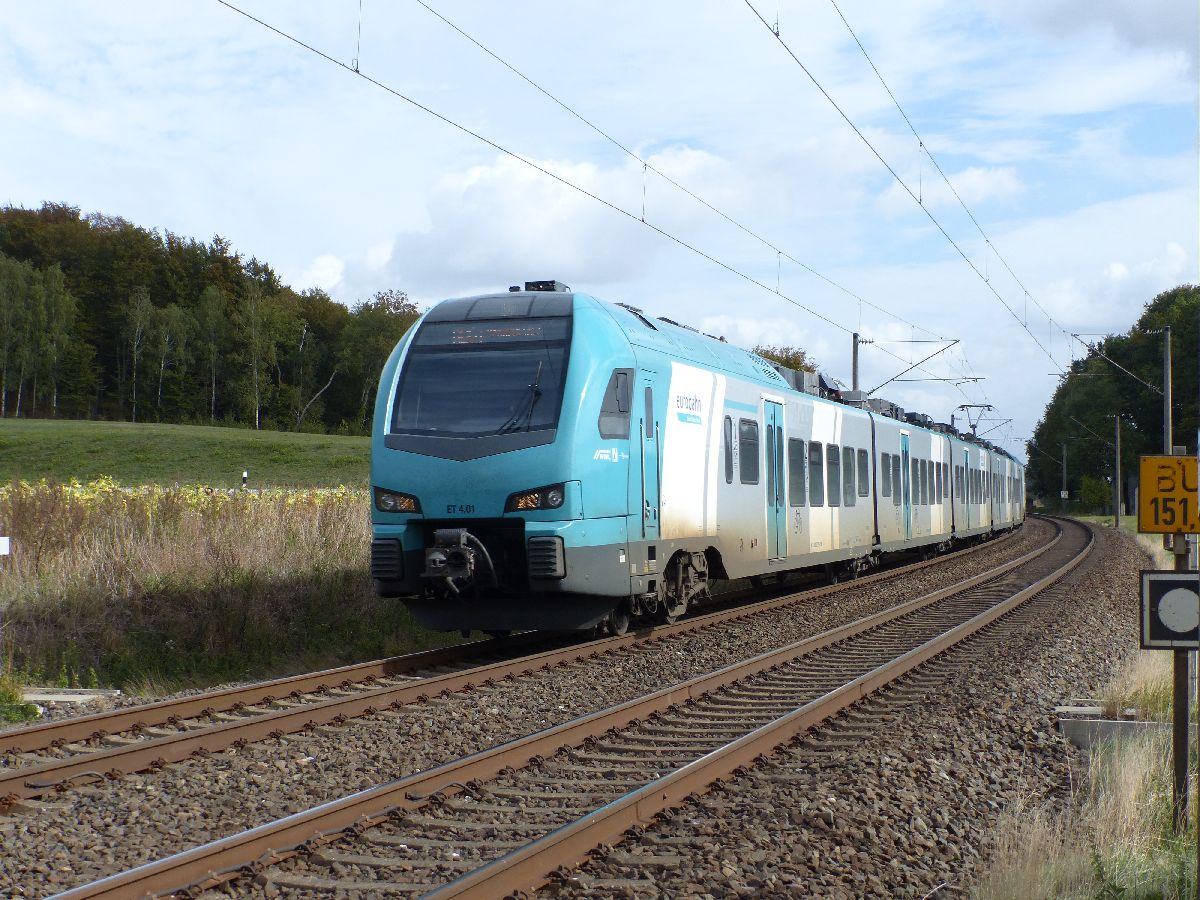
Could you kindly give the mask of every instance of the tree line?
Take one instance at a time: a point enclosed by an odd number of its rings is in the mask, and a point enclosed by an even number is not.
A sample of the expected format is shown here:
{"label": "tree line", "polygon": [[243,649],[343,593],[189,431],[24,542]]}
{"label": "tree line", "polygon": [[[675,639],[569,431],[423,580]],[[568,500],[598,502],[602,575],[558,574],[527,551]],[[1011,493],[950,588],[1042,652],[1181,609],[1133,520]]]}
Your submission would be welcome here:
{"label": "tree line", "polygon": [[135,225],[122,218],[97,213],[82,215],[77,207],[47,203],[37,210],[0,206],[0,416],[94,418],[140,422],[207,423],[279,429],[361,434],[369,431],[378,376],[393,346],[420,314],[402,290],[382,291],[348,309],[317,288],[298,292],[283,284],[268,264],[239,254],[219,235],[207,243]]}
{"label": "tree line", "polygon": [[1092,511],[1111,507],[1116,457],[1116,418],[1119,414],[1122,495],[1128,508],[1137,479],[1137,463],[1140,455],[1163,453],[1164,403],[1163,328],[1171,327],[1173,444],[1196,450],[1200,373],[1198,369],[1200,286],[1184,285],[1160,294],[1147,304],[1134,326],[1124,334],[1109,336],[1091,346],[1086,355],[1073,362],[1048,404],[1028,444],[1028,494],[1042,497],[1049,506],[1058,507],[1065,460],[1070,505]]}

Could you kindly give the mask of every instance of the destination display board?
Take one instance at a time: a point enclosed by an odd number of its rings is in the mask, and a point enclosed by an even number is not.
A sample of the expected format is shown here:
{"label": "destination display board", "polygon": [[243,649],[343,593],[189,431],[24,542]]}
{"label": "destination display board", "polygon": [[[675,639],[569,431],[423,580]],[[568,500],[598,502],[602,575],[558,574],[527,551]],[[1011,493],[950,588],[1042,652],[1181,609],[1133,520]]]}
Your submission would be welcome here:
{"label": "destination display board", "polygon": [[1197,491],[1197,458],[1190,456],[1170,456],[1141,456],[1138,508],[1138,531],[1142,533],[1200,533],[1200,498]]}

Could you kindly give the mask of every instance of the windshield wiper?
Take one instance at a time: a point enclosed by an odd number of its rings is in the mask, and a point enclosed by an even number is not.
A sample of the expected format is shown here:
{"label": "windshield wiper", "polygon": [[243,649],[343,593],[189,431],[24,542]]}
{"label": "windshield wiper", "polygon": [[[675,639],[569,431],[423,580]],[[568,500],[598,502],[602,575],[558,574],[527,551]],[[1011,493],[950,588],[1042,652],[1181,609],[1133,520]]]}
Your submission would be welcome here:
{"label": "windshield wiper", "polygon": [[497,434],[509,433],[529,428],[536,403],[542,395],[540,388],[540,378],[543,366],[543,361],[539,361],[534,381],[529,385],[529,395],[527,399],[522,399],[508,420],[497,429]]}

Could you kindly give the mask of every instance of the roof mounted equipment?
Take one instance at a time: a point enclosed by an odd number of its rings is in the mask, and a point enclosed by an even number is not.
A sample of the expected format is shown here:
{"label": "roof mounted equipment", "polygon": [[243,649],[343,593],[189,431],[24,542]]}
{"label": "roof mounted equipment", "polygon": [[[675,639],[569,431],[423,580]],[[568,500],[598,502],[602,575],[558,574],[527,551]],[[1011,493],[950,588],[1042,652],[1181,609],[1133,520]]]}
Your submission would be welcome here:
{"label": "roof mounted equipment", "polygon": [[526,292],[570,292],[570,287],[556,280],[543,280],[539,281],[528,281],[524,283],[524,288]]}

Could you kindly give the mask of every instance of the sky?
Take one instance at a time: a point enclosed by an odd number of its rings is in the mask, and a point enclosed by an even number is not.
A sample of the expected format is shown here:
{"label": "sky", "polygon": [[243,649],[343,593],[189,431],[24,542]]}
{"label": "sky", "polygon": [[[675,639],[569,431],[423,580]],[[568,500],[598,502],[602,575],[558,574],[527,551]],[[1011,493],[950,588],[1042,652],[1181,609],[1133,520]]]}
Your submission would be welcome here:
{"label": "sky", "polygon": [[[1087,350],[1070,336],[1125,332],[1155,294],[1200,280],[1198,268],[1197,3],[1130,0],[811,0],[572,3],[409,0],[236,0],[235,6],[309,46],[301,46],[216,1],[11,4],[0,32],[0,203],[31,207],[58,201],[206,242],[219,233],[242,255],[268,261],[294,290],[320,288],[350,306],[386,289],[404,290],[420,305],[552,277],[603,299],[624,302],[746,345],[802,346],[831,379],[851,383],[851,332],[862,334],[860,387],[940,421],[982,416],[977,430],[1020,457],[1063,369]],[[918,369],[903,369],[957,340]]]}

